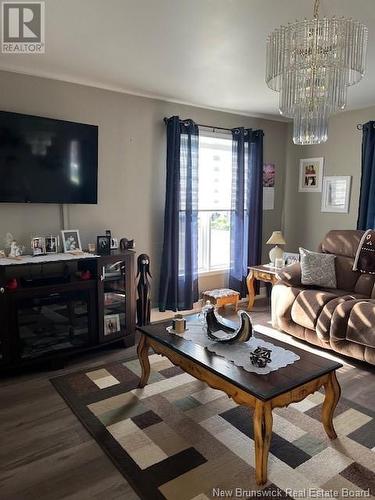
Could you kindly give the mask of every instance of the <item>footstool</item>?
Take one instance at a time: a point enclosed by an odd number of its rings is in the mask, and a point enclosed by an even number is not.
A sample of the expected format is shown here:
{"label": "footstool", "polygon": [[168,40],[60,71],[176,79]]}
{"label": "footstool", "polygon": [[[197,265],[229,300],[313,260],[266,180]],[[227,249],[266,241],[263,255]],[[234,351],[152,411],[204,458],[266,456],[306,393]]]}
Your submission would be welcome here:
{"label": "footstool", "polygon": [[237,305],[240,298],[240,293],[231,289],[213,289],[215,290],[204,291],[202,298],[205,304],[208,300],[212,304],[219,308],[223,307],[228,304],[233,304],[237,311]]}

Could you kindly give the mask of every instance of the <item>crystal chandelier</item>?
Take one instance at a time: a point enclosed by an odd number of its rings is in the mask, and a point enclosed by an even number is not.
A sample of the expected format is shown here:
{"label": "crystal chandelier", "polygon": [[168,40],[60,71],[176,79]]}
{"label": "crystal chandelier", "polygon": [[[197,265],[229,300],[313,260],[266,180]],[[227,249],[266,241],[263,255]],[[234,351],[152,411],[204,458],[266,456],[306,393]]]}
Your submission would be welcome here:
{"label": "crystal chandelier", "polygon": [[293,140],[296,145],[318,144],[326,141],[328,136],[328,118],[330,114],[345,108],[347,101],[347,87],[358,83],[364,74],[368,34],[367,28],[361,23],[351,19],[339,18],[319,18],[319,0],[315,0],[313,19],[295,22],[275,29],[268,38],[267,47],[266,83],[273,90],[279,92],[279,109],[281,114],[294,120]]}

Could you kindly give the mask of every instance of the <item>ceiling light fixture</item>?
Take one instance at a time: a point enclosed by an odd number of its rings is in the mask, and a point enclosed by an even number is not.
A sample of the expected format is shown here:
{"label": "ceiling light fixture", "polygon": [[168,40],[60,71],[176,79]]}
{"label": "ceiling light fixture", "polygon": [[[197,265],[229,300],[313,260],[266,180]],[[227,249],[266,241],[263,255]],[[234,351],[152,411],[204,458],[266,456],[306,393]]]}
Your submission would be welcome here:
{"label": "ceiling light fixture", "polygon": [[272,90],[280,92],[279,107],[281,115],[294,119],[293,142],[300,145],[317,144],[327,141],[328,136],[328,118],[330,114],[345,108],[347,101],[347,87],[358,83],[364,75],[368,34],[367,27],[360,22],[344,18],[319,18],[319,0],[315,0],[313,19],[307,19],[276,28],[268,37],[267,48],[266,83]]}

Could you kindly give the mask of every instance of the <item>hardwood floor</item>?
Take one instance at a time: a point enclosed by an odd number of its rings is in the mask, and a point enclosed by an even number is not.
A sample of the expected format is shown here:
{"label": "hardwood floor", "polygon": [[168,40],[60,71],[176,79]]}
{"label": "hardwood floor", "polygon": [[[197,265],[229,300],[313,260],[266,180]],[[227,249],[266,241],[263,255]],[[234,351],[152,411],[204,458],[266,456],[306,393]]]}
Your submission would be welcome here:
{"label": "hardwood floor", "polygon": [[135,356],[135,348],[120,349],[69,364],[64,370],[24,375],[1,382],[0,389],[1,400],[0,421],[1,436],[0,457],[0,498],[5,500],[90,499],[123,499],[132,500],[138,498],[129,485],[67,406],[49,382],[49,378],[65,373],[119,359],[126,359]]}
{"label": "hardwood floor", "polygon": [[[127,349],[119,349],[88,355],[71,361],[63,370],[55,371],[35,372],[0,380],[0,433],[1,437],[0,456],[0,499],[5,500],[40,500],[79,499],[132,500],[138,498],[126,481],[74,415],[50,383],[48,379],[62,374],[120,359],[129,359],[136,355],[135,347]],[[375,372],[359,364],[353,377],[353,370],[344,371],[340,379],[345,397],[352,399],[362,405],[374,410]],[[269,315],[267,304],[262,300],[257,303],[252,315],[254,324],[268,325]]]}

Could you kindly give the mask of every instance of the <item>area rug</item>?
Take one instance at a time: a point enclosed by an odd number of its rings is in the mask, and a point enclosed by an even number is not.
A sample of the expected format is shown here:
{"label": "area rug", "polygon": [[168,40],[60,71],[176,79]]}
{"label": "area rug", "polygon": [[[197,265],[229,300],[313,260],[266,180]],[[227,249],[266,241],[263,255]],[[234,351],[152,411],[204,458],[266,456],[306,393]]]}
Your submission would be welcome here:
{"label": "area rug", "polygon": [[320,422],[323,393],[317,392],[301,402],[274,411],[273,433],[269,459],[268,474],[269,482],[261,489],[255,483],[253,431],[251,410],[237,405],[220,391],[214,390],[175,367],[166,359],[153,354],[150,358],[152,369],[149,384],[143,389],[137,389],[140,372],[139,360],[112,363],[89,371],[82,371],[52,379],[52,383],[73,411],[142,499],[201,500],[219,498],[315,498],[315,492],[332,492],[332,498],[346,498],[353,495],[372,498],[375,493],[375,413],[342,397],[335,414],[335,425],[339,438],[333,442],[328,439]]}

